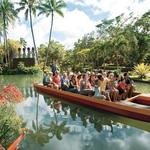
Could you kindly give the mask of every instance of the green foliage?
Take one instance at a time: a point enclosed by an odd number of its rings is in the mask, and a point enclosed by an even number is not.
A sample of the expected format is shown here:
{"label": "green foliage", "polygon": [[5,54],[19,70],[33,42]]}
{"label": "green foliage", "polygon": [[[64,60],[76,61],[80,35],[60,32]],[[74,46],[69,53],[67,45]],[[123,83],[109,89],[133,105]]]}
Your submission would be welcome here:
{"label": "green foliage", "polygon": [[44,62],[46,57],[47,49],[48,51],[48,58],[47,65],[50,66],[53,61],[56,60],[58,61],[58,64],[62,64],[63,58],[64,60],[65,53],[64,46],[58,42],[54,41],[51,41],[51,48],[49,49],[48,50],[47,45],[43,44],[42,43],[38,49],[39,51],[39,58],[40,62]]}
{"label": "green foliage", "polygon": [[5,65],[1,66],[1,69],[0,74],[8,75],[23,74],[35,74],[40,72],[41,70],[39,66],[27,67],[24,66],[24,63],[20,62],[17,67],[16,69],[9,69],[8,65]]}
{"label": "green foliage", "polygon": [[150,13],[148,10],[148,12],[144,14],[141,18],[135,18],[132,13],[127,17],[125,17],[123,13],[121,15],[109,20],[102,20],[102,23],[97,25],[98,29],[96,33],[92,33],[85,35],[74,44],[74,48],[71,55],[69,61],[72,66],[73,69],[76,70],[80,69],[84,67],[89,68],[98,68],[103,65],[107,64],[111,64],[116,65],[118,70],[121,66],[131,67],[131,68],[137,64],[142,63],[142,62],[149,63],[150,38],[149,31],[149,27],[148,25],[150,21]]}
{"label": "green foliage", "polygon": [[15,40],[9,39],[8,39],[7,43],[8,41],[7,46],[7,47],[9,51],[9,58],[12,63],[13,58],[15,58],[16,57],[18,52],[18,48],[22,46],[21,45],[20,42]]}
{"label": "green foliage", "polygon": [[33,43],[35,52],[35,60],[37,64],[39,63],[38,60],[38,54],[36,46],[35,38],[34,34],[33,27],[32,15],[36,16],[37,4],[37,0],[19,0],[21,1],[17,4],[19,4],[19,8],[15,9],[18,11],[16,12],[24,11],[25,19],[27,21],[29,17],[30,21],[29,19],[31,31]]}
{"label": "green foliage", "polygon": [[149,52],[145,54],[144,59],[144,63],[149,64],[150,66],[150,50]]}
{"label": "green foliage", "polygon": [[4,49],[6,62],[10,65],[9,52],[7,45],[7,32],[9,25],[13,24],[15,20],[17,17],[17,12],[14,7],[14,4],[9,0],[2,0],[0,3],[0,20],[2,20],[2,24],[3,26],[2,28],[3,32],[2,36],[3,34],[4,44]]}
{"label": "green foliage", "polygon": [[62,8],[66,7],[66,3],[62,0],[45,0],[47,1],[42,1],[38,7],[37,7],[39,11],[40,11],[38,15],[45,14],[47,18],[50,14],[51,16],[51,23],[50,27],[49,36],[48,46],[46,50],[46,56],[45,58],[44,69],[47,64],[49,55],[48,56],[48,51],[52,49],[51,42],[52,44],[51,40],[53,27],[54,17],[54,15],[55,13],[63,17],[64,16],[63,13]]}
{"label": "green foliage", "polygon": [[27,43],[25,39],[24,38],[20,38],[20,42],[21,46],[26,47],[27,45]]}
{"label": "green foliage", "polygon": [[4,45],[0,44],[0,63],[4,62],[3,61],[3,59],[4,53],[3,46]]}
{"label": "green foliage", "polygon": [[[21,45],[20,42],[15,40],[9,39],[7,41],[7,48],[9,51],[9,61],[12,62],[13,58],[16,57],[16,56],[18,52],[18,48],[22,46]],[[5,51],[4,50],[4,45],[2,44],[0,44],[0,62],[4,63],[3,62],[4,54]]]}
{"label": "green foliage", "polygon": [[136,66],[134,68],[135,71],[139,77],[140,78],[142,79],[145,78],[147,73],[150,73],[150,65],[147,65],[143,63],[139,64]]}
{"label": "green foliage", "polygon": [[19,130],[22,126],[22,120],[21,118],[17,116],[15,109],[12,105],[1,105],[0,108],[0,142],[6,149],[8,145],[9,145],[16,139],[19,134]]}
{"label": "green foliage", "polygon": [[17,67],[17,74],[35,74],[39,72],[40,70],[41,69],[37,66],[29,67],[25,67],[23,63],[21,62],[20,62]]}

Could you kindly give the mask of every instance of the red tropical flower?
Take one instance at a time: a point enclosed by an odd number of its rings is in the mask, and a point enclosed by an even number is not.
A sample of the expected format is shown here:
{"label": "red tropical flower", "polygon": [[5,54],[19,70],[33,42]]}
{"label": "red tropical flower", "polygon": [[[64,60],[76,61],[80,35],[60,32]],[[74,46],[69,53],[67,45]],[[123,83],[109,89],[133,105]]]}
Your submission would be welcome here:
{"label": "red tropical flower", "polygon": [[9,85],[5,87],[1,89],[0,90],[0,104],[10,102],[20,102],[23,98],[23,96],[21,92],[16,86],[12,85]]}

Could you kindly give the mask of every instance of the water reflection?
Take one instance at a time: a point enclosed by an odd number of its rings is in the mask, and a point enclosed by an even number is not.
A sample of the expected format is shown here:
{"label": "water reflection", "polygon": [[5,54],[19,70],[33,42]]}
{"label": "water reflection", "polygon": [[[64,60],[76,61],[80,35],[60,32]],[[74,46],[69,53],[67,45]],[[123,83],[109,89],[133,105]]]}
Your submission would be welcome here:
{"label": "water reflection", "polygon": [[[150,132],[149,124],[145,124],[145,123],[110,114],[111,113],[93,111],[83,107],[65,102],[59,99],[47,96],[37,95],[37,97],[32,98],[28,98],[24,103],[18,105],[18,113],[23,116],[25,121],[27,122],[26,126],[32,130],[28,133],[24,141],[20,144],[20,149],[25,150],[47,150],[51,149],[56,150],[71,150],[69,149],[78,150],[87,150],[112,149],[116,150],[123,149],[129,149],[129,150],[134,148],[134,143],[138,144],[143,149],[147,150],[148,142],[150,138],[150,134],[147,132],[134,127],[140,127],[144,128]],[[137,143],[135,140],[139,141],[139,134],[142,138],[142,143]],[[131,144],[128,147],[127,142]]]}
{"label": "water reflection", "polygon": [[34,91],[33,84],[34,83],[40,83],[42,81],[41,76],[42,75],[4,75],[6,76],[0,75],[0,87],[2,87],[6,85],[11,84],[16,85],[21,91],[26,98],[31,97],[32,97],[37,93]]}
{"label": "water reflection", "polygon": [[58,110],[58,107],[56,102],[51,103],[51,106],[50,106],[53,112],[54,116],[53,120],[47,122],[43,121],[42,123],[40,122],[39,121],[39,94],[37,94],[36,98],[35,96],[36,102],[36,113],[35,118],[36,119],[32,120],[32,126],[29,130],[27,134],[26,138],[22,144],[21,143],[20,149],[26,149],[27,147],[31,147],[32,150],[32,146],[35,144],[39,145],[39,147],[41,147],[45,145],[45,144],[50,142],[48,141],[54,137],[54,136],[59,140],[63,139],[62,138],[62,135],[68,133],[70,128],[66,127],[66,121],[58,121],[56,110]]}
{"label": "water reflection", "polygon": [[[13,76],[0,76],[0,86],[6,85],[10,83],[14,84],[23,91],[26,100],[16,106],[17,113],[22,116],[27,125],[24,125],[32,131],[27,135],[24,141],[20,145],[22,150],[73,150],[137,150],[149,150],[150,136],[150,124],[138,121],[110,113],[97,111],[84,107],[66,102],[59,99],[54,98],[43,95],[38,95],[34,90],[32,86],[34,82],[42,83],[42,75],[36,76],[30,75],[32,76],[26,75]],[[145,92],[150,93],[150,88],[148,84],[139,84],[140,93],[144,88]],[[60,134],[57,137],[57,133],[62,133]]]}

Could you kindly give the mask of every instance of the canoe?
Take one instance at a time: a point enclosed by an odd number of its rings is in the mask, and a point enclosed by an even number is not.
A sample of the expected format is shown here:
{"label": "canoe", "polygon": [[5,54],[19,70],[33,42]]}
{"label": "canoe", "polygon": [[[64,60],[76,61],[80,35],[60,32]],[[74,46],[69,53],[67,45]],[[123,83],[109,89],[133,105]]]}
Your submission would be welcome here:
{"label": "canoe", "polygon": [[140,94],[136,96],[127,100],[130,102],[131,102],[144,105],[150,106],[150,94]]}
{"label": "canoe", "polygon": [[18,148],[19,143],[22,141],[25,136],[25,134],[21,134],[8,148],[7,150],[17,150]]}
{"label": "canoe", "polygon": [[[69,101],[73,103],[81,104],[83,105],[92,107],[98,109],[107,111],[120,115],[135,119],[147,122],[150,122],[150,106],[136,103],[132,102],[133,100],[134,102],[134,98],[138,99],[138,96],[142,97],[144,99],[145,96],[144,95],[142,96],[141,94],[134,97],[133,98],[126,101],[116,102],[112,102],[104,100],[97,99],[93,97],[85,96],[79,94],[75,94],[70,92],[59,90],[54,89],[49,87],[46,87],[42,85],[36,84],[34,84],[34,88],[38,91],[49,95],[63,99]],[[147,102],[146,103],[150,104],[150,97],[149,95],[145,98]],[[145,102],[143,103],[145,104]]]}

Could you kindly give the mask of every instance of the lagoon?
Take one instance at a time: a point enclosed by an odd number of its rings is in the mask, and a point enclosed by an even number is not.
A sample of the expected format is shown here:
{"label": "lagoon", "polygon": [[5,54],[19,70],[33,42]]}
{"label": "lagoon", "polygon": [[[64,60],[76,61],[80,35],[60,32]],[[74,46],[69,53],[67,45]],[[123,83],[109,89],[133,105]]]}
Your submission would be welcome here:
{"label": "lagoon", "polygon": [[[2,86],[11,83],[17,85],[17,87],[21,89],[26,99],[21,103],[16,105],[16,110],[18,115],[22,117],[25,123],[25,127],[29,128],[30,132],[29,133],[19,146],[21,150],[51,150],[49,149],[58,150],[100,150],[98,149],[105,150],[149,150],[150,136],[150,123],[146,123],[144,122],[131,119],[110,113],[103,111],[97,111],[93,109],[73,104],[60,99],[37,93],[32,86],[33,83],[41,83],[42,81],[41,76],[27,76],[23,75],[17,76],[13,76],[0,76],[1,81],[0,84]],[[150,93],[150,85],[148,84],[135,83],[138,92]]]}

